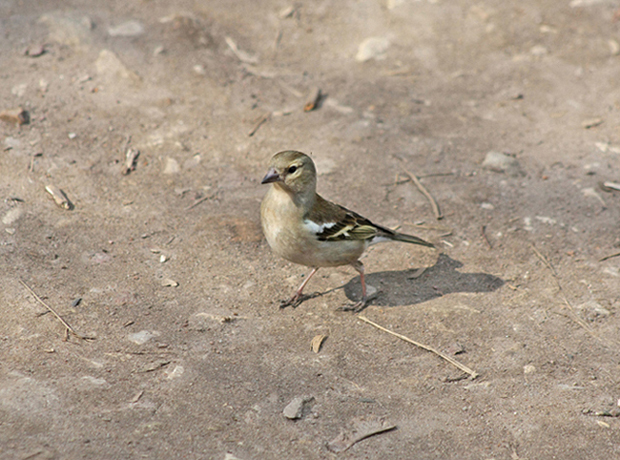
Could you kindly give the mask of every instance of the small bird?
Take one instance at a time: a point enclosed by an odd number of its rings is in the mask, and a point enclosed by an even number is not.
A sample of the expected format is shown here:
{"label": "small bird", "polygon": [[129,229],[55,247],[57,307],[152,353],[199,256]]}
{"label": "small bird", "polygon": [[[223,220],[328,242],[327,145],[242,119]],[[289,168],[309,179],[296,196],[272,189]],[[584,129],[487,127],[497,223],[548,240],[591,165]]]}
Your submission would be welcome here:
{"label": "small bird", "polygon": [[303,289],[320,267],[332,267],[350,265],[360,274],[362,290],[362,299],[355,304],[344,308],[348,310],[359,311],[366,307],[367,296],[363,264],[359,259],[369,245],[386,241],[398,241],[426,246],[433,248],[432,244],[414,236],[403,234],[373,223],[360,215],[341,206],[326,200],[316,193],[317,175],[313,160],[304,153],[289,150],[276,153],[270,161],[268,172],[262,180],[261,184],[272,184],[261,203],[261,221],[264,234],[270,246],[275,254],[289,261],[313,268],[308,276],[290,299],[281,303],[280,307],[296,306],[308,298],[302,295]]}

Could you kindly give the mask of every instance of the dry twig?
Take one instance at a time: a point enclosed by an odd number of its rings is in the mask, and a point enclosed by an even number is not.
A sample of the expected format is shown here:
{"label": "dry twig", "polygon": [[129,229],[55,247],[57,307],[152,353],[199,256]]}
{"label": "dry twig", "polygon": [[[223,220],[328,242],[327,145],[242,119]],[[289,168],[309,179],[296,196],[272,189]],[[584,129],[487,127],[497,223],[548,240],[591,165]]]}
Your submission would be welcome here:
{"label": "dry twig", "polygon": [[604,257],[600,259],[599,258],[599,262],[602,262],[612,258],[620,256],[620,252],[616,252],[618,253],[611,254]]}
{"label": "dry twig", "polygon": [[94,338],[84,336],[78,333],[50,306],[41,299],[35,292],[32,288],[27,285],[24,281],[20,279],[20,283],[34,296],[36,300],[40,303],[50,312],[62,323],[65,328],[65,337],[68,341],[69,332],[81,339],[86,340],[94,340]]}
{"label": "dry twig", "polygon": [[444,217],[436,201],[429,192],[415,175],[407,170],[401,166],[401,168],[403,171],[411,180],[417,187],[420,191],[429,201],[431,205],[434,214],[437,220],[440,220]]}
{"label": "dry twig", "polygon": [[266,112],[258,118],[255,124],[252,129],[248,132],[248,136],[251,137],[256,133],[262,124],[269,120],[271,116],[271,112]]}
{"label": "dry twig", "polygon": [[367,318],[363,316],[358,316],[359,319],[381,330],[397,337],[418,347],[433,353],[439,356],[453,365],[464,372],[470,375],[471,379],[475,379],[479,374],[466,366],[460,363],[449,356],[433,348],[415,341],[403,335],[396,333],[377,324]]}
{"label": "dry twig", "polygon": [[192,209],[203,202],[215,196],[215,194],[209,194],[211,195],[206,195],[194,201],[192,204],[185,208],[185,211],[188,211]]}
{"label": "dry twig", "polygon": [[486,225],[483,225],[481,228],[481,235],[486,243],[488,245],[489,249],[493,249],[493,247],[486,234]]}

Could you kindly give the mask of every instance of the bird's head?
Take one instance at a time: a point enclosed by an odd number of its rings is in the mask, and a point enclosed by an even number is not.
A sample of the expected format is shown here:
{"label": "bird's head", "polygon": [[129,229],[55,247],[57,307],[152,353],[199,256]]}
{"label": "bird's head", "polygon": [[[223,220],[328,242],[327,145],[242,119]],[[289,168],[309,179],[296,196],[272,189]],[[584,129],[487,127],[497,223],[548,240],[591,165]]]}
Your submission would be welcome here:
{"label": "bird's head", "polygon": [[268,172],[262,180],[261,184],[272,183],[276,184],[287,190],[296,194],[303,193],[314,193],[316,189],[316,171],[314,163],[310,157],[298,151],[282,151],[273,156],[270,162]]}

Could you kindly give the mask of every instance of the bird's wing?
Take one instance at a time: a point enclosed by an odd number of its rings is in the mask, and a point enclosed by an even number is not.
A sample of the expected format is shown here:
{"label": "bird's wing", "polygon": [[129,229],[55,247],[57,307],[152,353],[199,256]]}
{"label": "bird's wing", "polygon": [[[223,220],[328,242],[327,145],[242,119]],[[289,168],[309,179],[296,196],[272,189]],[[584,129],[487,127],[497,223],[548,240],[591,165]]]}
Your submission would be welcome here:
{"label": "bird's wing", "polygon": [[371,240],[378,236],[389,238],[395,235],[393,231],[377,225],[360,215],[341,206],[328,201],[317,195],[317,199],[315,204],[307,214],[304,220],[309,228],[315,233],[317,239],[321,241],[362,240]]}
{"label": "bird's wing", "polygon": [[305,225],[315,236],[320,241],[350,241],[355,240],[366,241],[370,244],[391,240],[431,247],[435,245],[415,236],[396,232],[388,228],[375,224],[368,219],[344,207],[328,201],[317,195],[316,202],[304,218]]}

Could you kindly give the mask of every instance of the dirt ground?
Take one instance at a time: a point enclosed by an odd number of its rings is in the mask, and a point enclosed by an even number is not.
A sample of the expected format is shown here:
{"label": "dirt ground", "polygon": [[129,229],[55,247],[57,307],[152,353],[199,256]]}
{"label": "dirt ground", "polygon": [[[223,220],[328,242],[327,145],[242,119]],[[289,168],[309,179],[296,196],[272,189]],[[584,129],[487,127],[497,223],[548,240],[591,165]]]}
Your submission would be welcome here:
{"label": "dirt ground", "polygon": [[[0,456],[5,459],[471,459],[620,459],[620,255],[620,234],[620,194],[603,183],[620,183],[620,4],[610,0],[353,0],[337,1],[234,0],[35,1],[0,1],[0,111],[22,108],[31,116],[29,124],[13,124],[10,113],[0,124]],[[339,306],[360,297],[360,279],[351,268],[321,269],[307,289],[324,293],[293,309],[279,309],[279,300],[289,296],[309,270],[275,258],[261,234],[258,209],[266,186],[259,185],[271,155],[286,148],[311,153],[319,170],[319,193],[376,221],[435,242],[437,251],[400,244],[374,246],[363,259],[376,296],[361,315],[393,331],[441,351],[480,374],[474,379],[437,356],[369,325]],[[360,427],[360,420],[396,428],[362,440],[340,453],[335,438]],[[445,218],[437,221],[427,199],[403,171],[417,175],[439,204]],[[296,397],[305,400],[297,420],[288,419],[282,412]],[[58,187],[71,203],[69,210],[57,205],[45,186]],[[303,105],[315,87],[322,95],[315,110],[304,113]],[[27,287],[58,313],[85,341],[72,335]],[[123,176],[127,149],[140,151],[132,172]],[[490,151],[504,154],[494,168],[484,162]],[[310,343],[318,335],[327,336],[317,354]]]}

